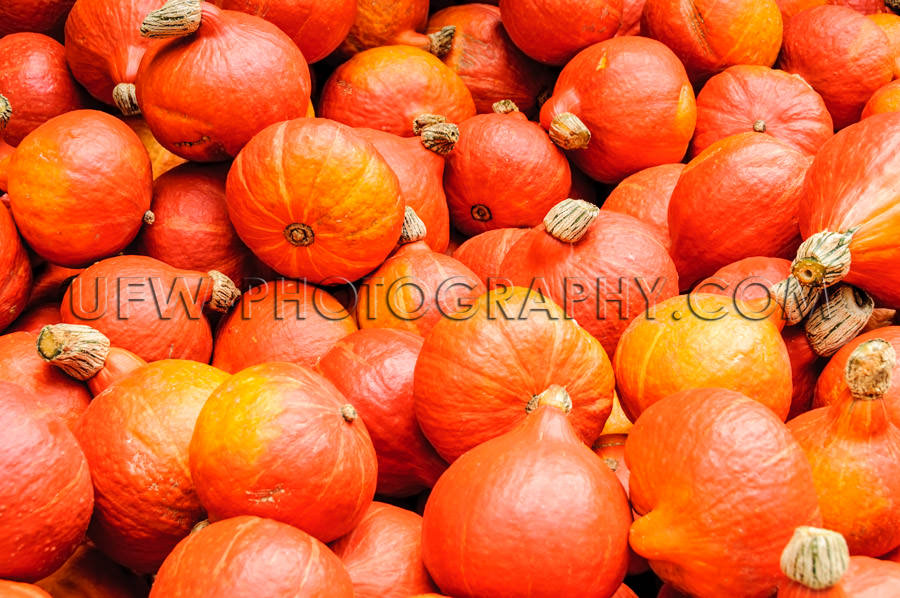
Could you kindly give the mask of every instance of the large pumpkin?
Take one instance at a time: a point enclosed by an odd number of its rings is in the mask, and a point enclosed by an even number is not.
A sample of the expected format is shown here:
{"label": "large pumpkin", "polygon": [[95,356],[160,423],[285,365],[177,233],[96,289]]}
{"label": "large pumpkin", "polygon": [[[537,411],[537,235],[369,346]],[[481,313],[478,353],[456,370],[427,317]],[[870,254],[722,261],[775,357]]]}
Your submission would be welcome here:
{"label": "large pumpkin", "polygon": [[19,236],[17,229],[8,209],[5,205],[0,205],[0,330],[4,329],[11,323],[18,318],[25,307],[28,300],[32,281],[32,272],[28,256]]}
{"label": "large pumpkin", "polygon": [[75,0],[12,0],[0,6],[0,36],[23,31],[34,31],[44,33],[50,33],[60,29]]}
{"label": "large pumpkin", "polygon": [[493,286],[492,281],[502,277],[501,265],[510,249],[530,230],[526,228],[502,228],[487,231],[470,238],[465,241],[453,252],[452,256],[471,269],[488,288]]}
{"label": "large pumpkin", "polygon": [[668,208],[672,193],[685,166],[683,163],[659,165],[642,170],[622,180],[611,192],[601,206],[601,210],[609,210],[633,216],[651,227],[660,243],[668,250],[671,244],[668,228]]}
{"label": "large pumpkin", "polygon": [[145,579],[117,564],[112,561],[91,544],[86,543],[79,547],[66,563],[51,575],[39,581],[35,584],[50,593],[55,598],[146,598],[149,592],[149,586]]}

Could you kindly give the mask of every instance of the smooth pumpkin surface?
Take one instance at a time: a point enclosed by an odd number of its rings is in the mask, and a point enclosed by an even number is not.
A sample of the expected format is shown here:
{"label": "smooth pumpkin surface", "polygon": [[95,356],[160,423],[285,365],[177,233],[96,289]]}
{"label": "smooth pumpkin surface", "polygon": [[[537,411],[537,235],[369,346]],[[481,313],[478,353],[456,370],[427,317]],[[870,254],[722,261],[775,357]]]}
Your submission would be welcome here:
{"label": "smooth pumpkin surface", "polygon": [[863,119],[875,114],[900,111],[900,80],[895,79],[877,90],[870,98],[865,105],[861,117]]}
{"label": "smooth pumpkin surface", "polygon": [[6,205],[0,205],[0,330],[4,329],[11,323],[18,318],[24,309],[28,300],[32,282],[32,271],[26,250],[20,239],[16,225]]}
{"label": "smooth pumpkin surface", "polygon": [[81,546],[63,566],[51,575],[39,581],[36,585],[47,591],[55,598],[146,598],[149,592],[149,586],[145,580],[112,561],[92,545],[86,543]]}
{"label": "smooth pumpkin surface", "polygon": [[417,48],[427,51],[430,45],[428,38],[422,34],[427,21],[429,10],[429,0],[372,0],[357,4],[356,17],[348,33],[340,45],[339,53],[346,57],[375,47],[400,44]]}
{"label": "smooth pumpkin surface", "polygon": [[464,241],[453,253],[453,257],[471,269],[488,288],[492,287],[492,281],[502,277],[501,265],[509,250],[528,232],[528,228],[501,228],[486,231]]}
{"label": "smooth pumpkin surface", "polygon": [[894,59],[893,68],[895,79],[900,75],[900,15],[893,13],[877,13],[868,15],[868,18],[877,24],[882,30],[888,38],[891,53]]}
{"label": "smooth pumpkin surface", "polygon": [[672,193],[685,165],[679,164],[665,164],[644,169],[622,180],[611,192],[603,203],[601,209],[617,212],[632,216],[643,222],[653,229],[656,237],[668,251],[671,241],[668,230],[668,207]]}
{"label": "smooth pumpkin surface", "polygon": [[0,11],[0,36],[23,31],[35,31],[43,33],[53,32],[61,26],[73,4],[75,0],[13,0],[4,4]]}

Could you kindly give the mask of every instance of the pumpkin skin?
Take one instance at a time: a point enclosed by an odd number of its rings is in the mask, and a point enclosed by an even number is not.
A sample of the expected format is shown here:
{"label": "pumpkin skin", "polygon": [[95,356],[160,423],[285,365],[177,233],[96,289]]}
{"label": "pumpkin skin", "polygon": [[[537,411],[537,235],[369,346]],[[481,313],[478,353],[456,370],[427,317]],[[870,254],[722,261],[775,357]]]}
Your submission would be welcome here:
{"label": "pumpkin skin", "polygon": [[[128,126],[110,115],[95,110],[77,110],[50,119],[26,137],[12,156],[9,167],[9,193],[12,211],[20,232],[33,250],[48,261],[65,266],[80,266],[116,253],[126,247],[138,233],[144,214],[149,207],[152,190],[151,166],[147,152],[137,136]],[[60,234],[65,234],[66,243],[59,243]]]}
{"label": "pumpkin skin", "polygon": [[358,4],[355,20],[339,47],[339,54],[347,57],[375,47],[402,44],[427,51],[430,46],[429,39],[421,33],[426,24],[429,10],[429,2],[425,0],[374,0]]}
{"label": "pumpkin skin", "polygon": [[0,38],[0,91],[11,103],[13,110],[12,117],[2,135],[6,142],[14,146],[19,145],[26,135],[51,118],[67,112],[84,108],[84,98],[67,67],[64,47],[54,39],[38,33],[16,33]]}
{"label": "pumpkin skin", "polygon": [[689,163],[680,176],[669,203],[668,222],[672,241],[671,252],[677,268],[682,289],[687,289],[698,280],[714,273],[718,269],[742,258],[755,256],[794,257],[801,241],[798,220],[799,203],[805,175],[810,163],[809,157],[793,147],[770,136],[751,132],[731,136],[714,143]]}
{"label": "pumpkin skin", "polygon": [[623,9],[620,29],[616,35],[621,36],[633,35],[634,36],[640,35],[641,23],[641,19],[644,5],[646,0],[623,0]]}
{"label": "pumpkin skin", "polygon": [[[457,597],[491,596],[522,597],[579,596],[600,598],[612,595],[623,581],[628,559],[627,534],[632,515],[623,488],[611,470],[583,442],[567,417],[562,404],[542,403],[507,433],[478,445],[454,462],[438,481],[427,500],[423,520],[422,540],[424,564],[441,590]],[[560,503],[551,499],[562,495],[568,497]]]}
{"label": "pumpkin skin", "polygon": [[730,135],[754,131],[767,133],[809,155],[814,155],[825,141],[833,135],[834,128],[831,116],[821,96],[800,77],[763,66],[740,65],[729,68],[710,79],[697,96],[697,126],[691,145],[691,155],[696,156],[713,143]]}
{"label": "pumpkin skin", "polygon": [[262,261],[281,274],[313,283],[350,283],[379,265],[395,247],[400,234],[404,210],[403,199],[397,177],[374,147],[349,128],[330,120],[304,118],[273,125],[254,137],[233,163],[227,179],[226,198],[229,216],[242,240]]}
{"label": "pumpkin skin", "polygon": [[258,17],[237,11],[223,10],[203,1],[201,26],[194,34],[150,47],[140,65],[136,81],[138,105],[153,134],[163,147],[188,160],[205,162],[226,160],[235,156],[255,134],[274,123],[304,116],[307,111],[311,87],[308,65],[299,49],[278,27]]}
{"label": "pumpkin skin", "polygon": [[220,596],[255,596],[259,598],[278,598],[291,595],[300,595],[312,598],[353,598],[353,587],[348,574],[338,558],[323,544],[308,534],[289,525],[258,517],[242,516],[213,523],[181,541],[167,558],[156,577],[150,594],[151,598],[212,598]]}
{"label": "pumpkin skin", "polygon": [[785,31],[783,49],[780,61],[782,70],[800,75],[821,95],[833,119],[835,128],[841,129],[859,120],[864,104],[877,89],[891,80],[893,75],[893,62],[886,35],[874,22],[850,8],[830,5],[815,7],[793,17]]}
{"label": "pumpkin skin", "polygon": [[460,76],[471,93],[478,113],[490,113],[495,102],[507,99],[513,101],[526,115],[536,112],[538,95],[552,88],[554,79],[552,70],[530,59],[515,46],[503,26],[498,7],[487,4],[472,3],[448,7],[432,14],[428,22],[426,33],[434,33],[447,26],[456,26],[456,32],[450,52],[442,58],[443,62]]}
{"label": "pumpkin skin", "polygon": [[701,598],[728,595],[765,598],[785,579],[779,568],[780,554],[797,525],[819,525],[821,521],[811,470],[802,450],[783,424],[768,408],[737,392],[716,388],[699,388],[673,394],[647,409],[635,424],[626,440],[625,457],[630,469],[630,496],[638,517],[630,529],[629,542],[634,551],[648,559],[657,575],[680,591]]}
{"label": "pumpkin skin", "polygon": [[736,2],[719,3],[714,0],[702,0],[695,2],[688,0],[646,0],[642,14],[641,33],[665,43],[682,61],[692,82],[699,83],[730,66],[741,64],[771,66],[777,60],[782,41],[783,27],[780,10],[775,0],[740,0]]}
{"label": "pumpkin skin", "polygon": [[608,210],[628,215],[637,218],[652,228],[658,241],[668,250],[671,244],[668,228],[668,207],[672,193],[685,165],[679,164],[665,164],[645,169],[625,178],[612,191],[601,206],[601,210]]}
{"label": "pumpkin skin", "polygon": [[413,373],[423,342],[423,338],[408,331],[373,328],[358,331],[337,342],[318,362],[317,371],[329,379],[356,409],[366,423],[378,460],[378,474],[377,493],[383,496],[410,496],[432,487],[447,465],[438,455],[425,438],[414,415]]}
{"label": "pumpkin skin", "polygon": [[829,4],[849,7],[860,13],[868,15],[889,12],[889,10],[884,0],[828,0]]}
{"label": "pumpkin skin", "polygon": [[311,367],[340,340],[357,330],[355,320],[334,297],[324,290],[296,281],[281,279],[262,284],[249,290],[222,322],[217,330],[212,365],[234,374],[250,366],[272,361],[291,362]]}
{"label": "pumpkin skin", "polygon": [[788,421],[805,412],[811,408],[818,379],[825,363],[815,351],[809,341],[804,329],[798,326],[784,328],[782,335],[790,357],[792,373],[792,398]]}
{"label": "pumpkin skin", "polygon": [[0,580],[0,594],[6,598],[52,598],[52,596],[37,586],[29,584],[4,580]]}
{"label": "pumpkin skin", "polygon": [[900,77],[900,15],[892,13],[882,14],[871,14],[867,17],[877,24],[889,39],[889,47],[894,60],[893,65],[894,78]]}
{"label": "pumpkin skin", "polygon": [[97,546],[112,559],[139,573],[154,573],[175,546],[205,516],[185,465],[197,416],[210,394],[229,377],[226,373],[205,364],[184,360],[160,360],[133,372],[96,397],[82,418],[76,433],[90,467],[96,498],[89,534]]}
{"label": "pumpkin skin", "polygon": [[438,590],[430,579],[422,561],[422,517],[415,513],[385,503],[373,502],[360,523],[348,534],[331,545],[332,550],[341,559],[353,582],[355,598],[406,598],[410,595]]}
{"label": "pumpkin skin", "polygon": [[336,69],[323,87],[318,113],[322,117],[335,120],[353,127],[365,127],[377,129],[403,136],[413,136],[413,120],[424,113],[443,115],[449,122],[459,123],[476,114],[474,101],[464,82],[459,76],[432,54],[410,46],[393,45],[374,48],[357,54]]}
{"label": "pumpkin skin", "polygon": [[12,33],[32,31],[42,33],[48,33],[55,32],[64,22],[75,0],[14,0],[4,4],[0,11],[0,36],[5,36]]}
{"label": "pumpkin skin", "polygon": [[648,408],[673,393],[692,388],[717,387],[742,393],[768,407],[783,421],[789,412],[792,392],[790,359],[778,329],[770,318],[754,320],[744,315],[752,312],[753,307],[729,297],[704,293],[694,293],[670,298],[650,308],[649,316],[641,315],[635,319],[621,337],[614,358],[618,393],[623,409],[630,420],[634,421]]}
{"label": "pumpkin skin", "polygon": [[43,578],[61,566],[84,539],[93,506],[93,495],[90,474],[84,455],[75,438],[61,419],[48,415],[35,406],[38,397],[9,382],[0,382],[0,423],[4,432],[0,441],[0,468],[3,472],[0,484],[0,504],[4,505],[0,523],[4,533],[0,539],[0,577],[29,582]]}
{"label": "pumpkin skin", "polygon": [[127,117],[123,118],[124,122],[138,135],[147,150],[151,160],[153,176],[154,180],[166,172],[181,164],[186,163],[185,159],[173,154],[159,144],[146,122],[141,116],[135,117]]}
{"label": "pumpkin skin", "polygon": [[851,556],[848,570],[841,582],[841,586],[848,595],[857,598],[878,598],[885,595],[892,595],[900,591],[900,568],[894,563],[863,556]]}
{"label": "pumpkin skin", "polygon": [[619,30],[622,18],[623,0],[554,0],[550,3],[536,0],[501,0],[499,4],[503,25],[513,42],[528,56],[543,63],[558,66],[564,65],[583,49],[613,37]]}
{"label": "pumpkin skin", "polygon": [[[667,47],[657,41],[639,37],[624,36],[596,44],[582,51],[565,66],[556,83],[553,95],[541,108],[540,123],[547,130],[558,115],[568,112],[575,114],[590,130],[591,140],[586,149],[568,151],[568,155],[581,170],[593,179],[606,183],[617,183],[627,176],[645,168],[680,161],[684,155],[694,131],[696,120],[696,107],[694,93],[681,62]],[[617,123],[628,122],[629,126],[624,129]],[[604,64],[605,68],[597,69],[597,64]]]}
{"label": "pumpkin skin", "polygon": [[324,377],[305,367],[286,363],[268,363],[248,368],[228,379],[210,396],[199,415],[190,447],[190,471],[200,500],[213,521],[244,514],[265,516],[296,526],[324,542],[335,540],[352,530],[361,520],[374,495],[376,484],[376,455],[365,425],[338,390]]}
{"label": "pumpkin skin", "polygon": [[128,376],[134,371],[147,365],[146,361],[128,350],[117,347],[110,347],[104,367],[85,382],[94,398],[112,384]]}
{"label": "pumpkin skin", "polygon": [[864,119],[874,114],[878,114],[888,112],[896,112],[900,111],[900,80],[895,79],[877,90],[866,103],[860,118]]}
{"label": "pumpkin skin", "polygon": [[5,328],[19,317],[28,300],[32,282],[32,271],[28,256],[19,236],[15,223],[6,205],[0,205],[0,330]]}
{"label": "pumpkin skin", "polygon": [[62,567],[51,575],[39,581],[36,585],[50,593],[55,598],[145,598],[149,592],[148,584],[139,576],[114,563],[93,546],[89,544],[83,544]]}
{"label": "pumpkin skin", "polygon": [[58,303],[42,304],[29,308],[11,325],[6,329],[5,333],[22,332],[26,332],[37,335],[45,325],[60,323],[60,313]]}
{"label": "pumpkin skin", "polygon": [[500,228],[481,233],[465,241],[453,252],[452,256],[473,271],[488,288],[492,287],[492,281],[502,277],[501,264],[509,251],[523,236],[527,234],[529,229],[525,228]]}
{"label": "pumpkin skin", "polygon": [[451,220],[456,229],[469,236],[497,228],[536,226],[554,205],[567,198],[572,184],[571,172],[565,154],[553,144],[538,124],[530,121],[519,110],[505,114],[498,113],[477,115],[461,123],[459,141],[448,155],[444,179]]}
{"label": "pumpkin skin", "polygon": [[[59,304],[69,285],[74,278],[83,271],[83,268],[68,268],[47,262],[42,266],[34,271],[34,282],[29,300],[29,307],[46,303],[56,303],[58,312]],[[59,319],[50,323],[58,323]]]}
{"label": "pumpkin skin", "polygon": [[445,460],[451,463],[465,452],[482,442],[506,432],[524,417],[527,401],[553,384],[565,385],[574,405],[571,423],[585,442],[591,444],[600,434],[611,410],[614,381],[608,358],[600,343],[565,315],[561,308],[535,291],[512,286],[503,292],[489,291],[478,299],[469,311],[439,321],[426,338],[415,367],[414,384],[416,417],[426,437]]}

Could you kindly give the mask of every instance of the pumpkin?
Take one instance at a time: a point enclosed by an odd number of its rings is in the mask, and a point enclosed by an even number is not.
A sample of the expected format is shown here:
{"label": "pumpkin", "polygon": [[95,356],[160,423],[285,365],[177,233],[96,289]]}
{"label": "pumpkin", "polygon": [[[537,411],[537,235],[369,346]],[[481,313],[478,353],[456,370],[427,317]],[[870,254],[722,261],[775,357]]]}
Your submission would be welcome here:
{"label": "pumpkin", "polygon": [[4,96],[0,95],[0,194],[0,201],[7,209],[9,206],[9,201],[8,194],[2,191],[8,187],[8,170],[11,157],[16,149],[2,139],[2,134],[12,114],[11,106],[8,101]]}
{"label": "pumpkin", "polygon": [[190,446],[190,472],[200,500],[212,521],[245,514],[269,517],[298,527],[325,543],[347,534],[361,521],[374,495],[376,484],[376,455],[366,428],[356,411],[327,379],[306,367],[285,363],[268,363],[248,368],[231,377],[212,393],[200,413]]}
{"label": "pumpkin", "polygon": [[212,364],[233,374],[249,366],[272,361],[292,362],[311,367],[340,340],[358,329],[354,319],[334,297],[322,289],[293,280],[281,279],[264,283],[249,290],[221,323],[216,333],[215,346]]}
{"label": "pumpkin", "polygon": [[66,66],[65,49],[58,41],[38,33],[15,33],[4,36],[0,32],[0,92],[5,96],[15,109],[7,127],[2,133],[2,137],[12,146],[18,146],[26,135],[48,120],[63,113],[85,107],[83,95]]}
{"label": "pumpkin", "polygon": [[96,397],[108,387],[129,375],[134,371],[148,365],[146,361],[128,350],[117,347],[111,347],[102,368],[86,381],[92,395]]}
{"label": "pumpkin", "polygon": [[0,331],[18,318],[27,303],[32,281],[32,273],[27,253],[20,239],[14,222],[6,206],[0,205]]}
{"label": "pumpkin", "polygon": [[619,30],[616,34],[618,36],[640,35],[642,11],[646,0],[623,0],[623,7],[621,23]]}
{"label": "pumpkin", "polygon": [[61,419],[50,416],[37,406],[38,397],[14,384],[0,381],[0,426],[4,431],[0,441],[0,469],[3,473],[0,484],[0,503],[4,507],[0,515],[0,526],[4,531],[0,541],[0,578],[28,581],[36,581],[55,571],[68,559],[82,541],[90,519],[93,501],[90,472],[83,453],[71,432]]}
{"label": "pumpkin", "polygon": [[426,32],[430,34],[439,32],[446,27],[455,26],[456,31],[450,51],[442,58],[443,62],[460,76],[472,95],[478,113],[490,113],[495,102],[507,99],[512,101],[527,115],[536,112],[539,95],[553,87],[553,74],[551,70],[527,57],[512,41],[503,26],[499,8],[490,4],[472,3],[448,7],[433,13],[428,21]]}
{"label": "pumpkin", "polygon": [[751,306],[730,297],[705,293],[692,293],[671,298],[657,304],[635,319],[622,335],[614,355],[614,367],[620,401],[627,416],[633,422],[650,406],[673,393],[693,388],[718,387],[741,393],[770,408],[783,421],[790,410],[792,391],[790,359],[778,328],[770,318],[752,319],[743,315],[753,310]]}
{"label": "pumpkin", "polygon": [[654,573],[677,590],[693,596],[769,596],[784,579],[779,568],[779,554],[797,525],[819,525],[821,521],[811,470],[799,445],[773,411],[738,392],[717,388],[696,388],[671,395],[648,408],[636,422],[626,440],[625,457],[630,469],[630,496],[634,510],[640,515],[631,526],[628,542],[636,553],[647,558]]}
{"label": "pumpkin", "polygon": [[145,598],[149,592],[149,586],[142,578],[111,561],[92,545],[86,543],[80,546],[65,564],[50,576],[39,581],[36,585],[50,593],[55,598]]}
{"label": "pumpkin", "polygon": [[880,13],[884,13],[889,11],[888,5],[891,0],[828,0],[829,4],[849,7],[861,13],[869,15]]}
{"label": "pumpkin", "polygon": [[337,342],[319,361],[316,369],[332,382],[363,418],[375,449],[378,462],[377,493],[384,496],[408,496],[432,487],[446,466],[422,434],[414,414],[413,373],[423,342],[421,337],[403,330],[373,328],[358,331]]}
{"label": "pumpkin", "polygon": [[22,332],[28,332],[36,335],[46,325],[60,323],[60,313],[58,303],[46,303],[37,305],[28,309],[6,329],[5,333]]}
{"label": "pumpkin", "polygon": [[611,598],[639,598],[637,594],[626,585],[623,582],[616,591]]}
{"label": "pumpkin", "polygon": [[632,319],[645,312],[654,304],[677,294],[679,277],[671,258],[650,227],[630,216],[610,211],[602,211],[582,200],[567,200],[549,212],[543,224],[531,230],[510,249],[501,266],[501,273],[515,285],[539,289],[551,298],[603,345],[606,352],[612,354],[621,335]]}
{"label": "pumpkin", "polygon": [[617,183],[627,176],[648,167],[681,161],[693,134],[696,120],[695,96],[682,64],[672,51],[657,41],[639,37],[626,36],[607,40],[583,50],[564,67],[557,81],[553,94],[541,109],[540,122],[557,144],[569,151],[569,157],[587,176],[605,183]]}
{"label": "pumpkin", "polygon": [[613,37],[620,28],[623,9],[623,0],[554,0],[550,1],[530,0],[500,0],[499,5],[503,25],[513,42],[528,56],[543,63],[559,66],[564,65],[583,49]]}
{"label": "pumpkin", "polygon": [[821,6],[826,4],[829,0],[776,0],[782,15],[784,29],[786,29],[791,18],[802,11],[815,6]]}
{"label": "pumpkin", "polygon": [[354,22],[357,11],[356,1],[352,0],[275,0],[217,0],[213,3],[230,10],[237,10],[262,17],[276,25],[289,36],[298,46],[307,62],[313,63],[323,59],[339,46],[346,36]]}
{"label": "pumpkin", "polygon": [[0,7],[0,37],[13,33],[27,31],[33,31],[43,33],[51,33],[60,28],[75,0],[11,0]]}
{"label": "pumpkin", "polygon": [[711,0],[646,0],[642,15],[641,30],[642,34],[665,43],[683,62],[692,82],[700,83],[728,67],[738,64],[772,66],[778,57],[782,41],[783,27],[780,10],[775,0],[740,0],[722,3]]}
{"label": "pumpkin", "polygon": [[716,141],[735,134],[752,131],[769,134],[807,154],[814,155],[826,140],[833,135],[833,123],[822,97],[799,76],[762,66],[739,65],[731,67],[709,79],[697,97],[697,126],[691,146],[691,155],[696,156]]}
{"label": "pumpkin", "polygon": [[488,288],[493,286],[492,281],[499,279],[502,275],[501,265],[509,250],[528,232],[528,228],[502,228],[486,231],[466,240],[452,253],[453,257],[471,269]]}
{"label": "pumpkin", "polygon": [[426,593],[437,589],[431,581],[422,561],[422,516],[386,503],[372,502],[362,520],[350,533],[336,541],[331,548],[342,561],[352,580],[355,598],[406,598],[412,594]]}
{"label": "pumpkin", "polygon": [[862,120],[874,114],[900,111],[900,80],[896,79],[878,89],[870,98],[865,105],[861,116]]}
{"label": "pumpkin", "polygon": [[876,14],[871,14],[867,17],[877,24],[882,30],[888,38],[890,51],[893,57],[893,70],[894,78],[900,77],[900,14],[888,13],[878,13]]}
{"label": "pumpkin", "polygon": [[4,580],[0,580],[0,594],[7,598],[51,598],[49,594],[36,585],[29,584]]}
{"label": "pumpkin", "polygon": [[623,179],[611,192],[603,203],[601,209],[622,213],[637,218],[653,229],[654,235],[668,251],[671,244],[668,228],[668,207],[672,193],[685,165],[679,164],[665,164],[644,169]]}
{"label": "pumpkin", "polygon": [[273,123],[304,116],[308,107],[311,85],[308,66],[298,47],[277,27],[261,18],[236,11],[222,10],[211,4],[197,0],[171,2],[147,15],[141,27],[142,34],[148,37],[175,37],[150,48],[141,62],[136,81],[138,105],[155,138],[172,153],[193,161],[222,161],[234,157],[255,134]]}
{"label": "pumpkin", "polygon": [[150,594],[151,598],[213,598],[226,595],[234,596],[252,595],[258,598],[280,598],[287,595],[326,596],[337,598],[352,598],[354,594],[350,578],[340,561],[326,546],[308,534],[289,525],[258,517],[242,516],[213,523],[182,540],[167,558],[156,577]]}
{"label": "pumpkin", "polygon": [[154,136],[146,122],[141,116],[131,116],[123,119],[128,125],[139,137],[147,150],[150,157],[153,175],[154,180],[169,170],[187,161],[183,158],[177,156],[161,146]]}
{"label": "pumpkin", "polygon": [[397,177],[375,148],[349,128],[331,120],[302,118],[271,126],[253,138],[232,164],[226,184],[226,202],[229,216],[240,238],[265,263],[281,274],[315,283],[346,283],[354,281],[379,265],[397,244],[403,219],[403,200]]}
{"label": "pumpkin", "polygon": [[792,396],[791,407],[787,419],[788,421],[811,408],[818,379],[825,363],[815,351],[802,327],[795,326],[784,328],[782,335],[791,361],[792,381]]}
{"label": "pumpkin", "polygon": [[424,434],[442,457],[451,463],[466,451],[511,429],[525,416],[527,402],[553,384],[564,385],[575,406],[570,420],[582,439],[589,445],[598,437],[611,410],[614,381],[608,358],[600,343],[564,314],[563,309],[536,291],[519,287],[510,287],[501,292],[489,291],[477,299],[469,310],[438,322],[427,336],[416,364],[414,376],[415,414]]}
{"label": "pumpkin", "polygon": [[476,114],[473,98],[463,80],[437,57],[417,48],[403,45],[393,45],[374,48],[358,53],[336,69],[326,82],[322,90],[318,114],[322,117],[335,120],[353,127],[370,127],[403,136],[415,135],[413,121],[424,113],[442,115],[449,122],[458,123]]}
{"label": "pumpkin", "polygon": [[[58,311],[60,301],[72,280],[83,271],[83,268],[69,268],[45,262],[42,266],[36,267],[33,274],[34,280],[31,294],[29,298],[29,307],[46,303],[55,303]],[[57,313],[56,319],[53,323],[59,322]]]}
{"label": "pumpkin", "polygon": [[460,123],[460,140],[447,156],[444,184],[453,225],[464,234],[471,235],[497,228],[536,226],[554,205],[567,198],[572,185],[571,172],[565,154],[553,144],[538,124],[532,122],[510,102],[499,102],[494,109],[494,113],[477,115]]}
{"label": "pumpkin", "polygon": [[173,268],[162,262],[146,256],[118,256],[95,263],[75,278],[64,296],[61,307],[61,322],[68,324],[87,324],[105,334],[113,345],[129,350],[148,362],[169,358],[208,361],[212,351],[212,335],[209,323],[201,310],[207,303],[211,309],[226,311],[240,294],[228,278],[214,270],[207,274]]}
{"label": "pumpkin", "polygon": [[451,28],[444,29],[434,34],[426,35],[422,34],[428,18],[429,4],[428,0],[371,0],[364,3],[358,3],[356,18],[347,35],[339,47],[339,54],[348,57],[363,51],[381,46],[401,45],[414,47],[438,56],[444,56],[454,41],[455,29]]}
{"label": "pumpkin", "polygon": [[800,75],[821,95],[832,117],[836,129],[841,129],[859,120],[862,109],[869,97],[880,87],[890,81],[893,75],[893,62],[886,35],[874,22],[849,7],[828,5],[811,8],[793,17],[785,31],[780,65],[783,70]]}
{"label": "pumpkin", "polygon": [[[627,538],[631,515],[624,489],[609,468],[585,444],[567,416],[573,405],[564,388],[553,385],[535,399],[533,410],[509,431],[474,448],[456,460],[440,478],[428,498],[424,513],[422,534],[423,556],[426,568],[442,591],[458,597],[490,596],[521,597],[579,596],[600,598],[611,596],[622,583],[628,561]],[[553,499],[565,495],[563,502]]]}
{"label": "pumpkin", "polygon": [[103,0],[81,0],[74,5],[65,24],[66,47],[65,56],[72,74],[95,99],[110,105],[115,105],[125,116],[139,113],[134,84],[143,54],[157,41],[141,36],[140,26],[147,13],[165,5],[165,0],[126,0],[122,2],[110,3]]}
{"label": "pumpkin", "polygon": [[[17,148],[9,164],[9,193],[12,212],[23,238],[36,253],[51,262],[65,266],[81,266],[121,251],[135,238],[141,225],[143,216],[149,207],[152,190],[151,166],[147,152],[135,133],[121,121],[107,114],[92,110],[75,110],[50,119],[27,136]],[[65,243],[59,242],[64,234]]]}

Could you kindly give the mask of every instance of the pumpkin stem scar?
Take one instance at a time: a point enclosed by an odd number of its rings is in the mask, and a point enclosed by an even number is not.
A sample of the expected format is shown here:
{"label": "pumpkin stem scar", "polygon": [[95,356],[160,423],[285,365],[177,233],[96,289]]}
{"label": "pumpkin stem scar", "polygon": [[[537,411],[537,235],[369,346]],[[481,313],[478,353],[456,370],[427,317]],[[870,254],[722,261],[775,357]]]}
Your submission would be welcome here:
{"label": "pumpkin stem scar", "polygon": [[284,235],[288,242],[295,246],[309,246],[314,242],[315,234],[313,230],[309,225],[301,223],[291,223],[284,230]]}
{"label": "pumpkin stem scar", "polygon": [[185,141],[177,142],[173,143],[174,146],[179,147],[190,147],[204,143],[210,142],[210,138],[204,134],[199,140],[191,141]]}

